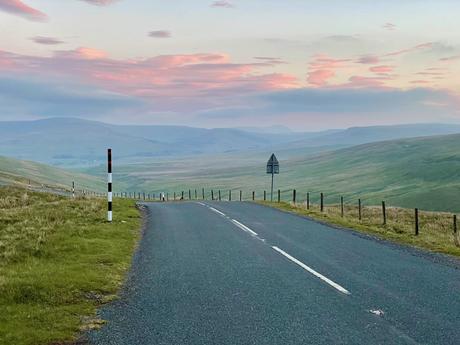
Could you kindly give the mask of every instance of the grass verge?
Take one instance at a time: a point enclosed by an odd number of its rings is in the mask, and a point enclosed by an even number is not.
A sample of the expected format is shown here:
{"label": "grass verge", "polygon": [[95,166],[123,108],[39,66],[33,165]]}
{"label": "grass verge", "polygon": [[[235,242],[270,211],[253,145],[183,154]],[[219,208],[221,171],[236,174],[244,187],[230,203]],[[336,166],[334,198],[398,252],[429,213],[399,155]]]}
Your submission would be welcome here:
{"label": "grass verge", "polygon": [[341,205],[326,205],[323,212],[320,211],[319,205],[311,205],[308,210],[305,203],[297,204],[285,202],[278,203],[264,202],[258,202],[264,205],[277,208],[282,210],[309,217],[326,223],[356,230],[360,232],[376,235],[379,238],[392,241],[398,243],[407,244],[432,251],[460,257],[460,233],[454,234],[453,227],[453,215],[448,213],[419,211],[419,235],[415,236],[415,221],[414,210],[391,207],[387,208],[387,224],[383,225],[381,208],[377,207],[362,207],[362,217],[359,221],[359,211],[358,207],[347,205],[344,208],[344,214],[342,218]]}
{"label": "grass verge", "polygon": [[140,215],[133,200],[122,200],[118,199],[114,201],[114,223],[110,224],[106,222],[106,200],[80,198],[74,199],[48,194],[32,192],[23,189],[0,186],[0,345],[32,345],[65,344],[74,342],[79,332],[102,325],[103,321],[96,319],[96,310],[98,306],[113,299],[122,284],[140,233]]}

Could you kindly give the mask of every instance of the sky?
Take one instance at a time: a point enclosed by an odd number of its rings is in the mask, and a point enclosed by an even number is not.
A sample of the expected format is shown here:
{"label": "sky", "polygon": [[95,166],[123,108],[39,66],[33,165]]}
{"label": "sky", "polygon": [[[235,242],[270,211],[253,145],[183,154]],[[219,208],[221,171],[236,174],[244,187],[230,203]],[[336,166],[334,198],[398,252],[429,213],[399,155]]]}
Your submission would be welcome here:
{"label": "sky", "polygon": [[55,117],[74,117],[120,124],[168,124],[204,127],[227,127],[283,125],[295,130],[316,130],[357,126],[431,122],[460,123],[460,20],[460,2],[456,0],[275,0],[36,0],[0,0],[0,121],[27,120]]}

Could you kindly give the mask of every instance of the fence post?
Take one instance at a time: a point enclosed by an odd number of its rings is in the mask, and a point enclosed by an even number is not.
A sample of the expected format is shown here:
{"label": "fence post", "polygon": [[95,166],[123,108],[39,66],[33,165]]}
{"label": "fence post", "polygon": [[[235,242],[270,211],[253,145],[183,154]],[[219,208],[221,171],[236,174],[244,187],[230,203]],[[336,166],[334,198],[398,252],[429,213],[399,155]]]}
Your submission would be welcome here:
{"label": "fence post", "polygon": [[362,206],[361,199],[359,199],[358,202],[358,211],[359,221],[363,220],[362,219]]}
{"label": "fence post", "polygon": [[195,200],[199,199],[198,198],[197,191],[195,188]]}
{"label": "fence post", "polygon": [[296,191],[294,188],[293,193],[293,202],[295,205],[296,201]]}
{"label": "fence post", "polygon": [[252,194],[252,200],[255,201],[255,191],[253,191]]}
{"label": "fence post", "polygon": [[344,217],[344,199],[342,195],[341,198],[341,217]]}
{"label": "fence post", "polygon": [[418,208],[415,208],[415,235],[418,236],[419,234],[419,212]]}
{"label": "fence post", "polygon": [[264,201],[266,201],[266,191],[264,189]]}
{"label": "fence post", "polygon": [[174,192],[174,202],[176,199],[176,192]]}
{"label": "fence post", "polygon": [[218,193],[218,200],[221,201],[221,190],[219,190]]}
{"label": "fence post", "polygon": [[240,190],[240,201],[242,201],[242,190]]}
{"label": "fence post", "polygon": [[322,193],[320,193],[320,211],[323,212],[324,210],[324,194]]}
{"label": "fence post", "polygon": [[311,209],[310,208],[310,194],[311,193],[307,192],[307,210]]}
{"label": "fence post", "polygon": [[457,215],[453,215],[453,233],[456,234],[457,234]]}
{"label": "fence post", "polygon": [[281,192],[279,188],[278,190],[278,203],[282,202],[281,201]]}
{"label": "fence post", "polygon": [[112,149],[108,149],[107,151],[108,165],[108,192],[107,196],[108,204],[108,211],[107,218],[109,222],[112,222],[112,181]]}
{"label": "fence post", "polygon": [[206,189],[202,188],[202,200],[205,200],[205,190]]}
{"label": "fence post", "polygon": [[72,185],[72,197],[75,198],[75,183],[73,180]]}
{"label": "fence post", "polygon": [[189,188],[189,200],[191,200],[191,190]]}
{"label": "fence post", "polygon": [[232,201],[232,192],[233,191],[229,190],[229,201]]}
{"label": "fence post", "polygon": [[215,191],[211,190],[211,198],[213,202],[214,200],[214,192]]}
{"label": "fence post", "polygon": [[387,224],[386,211],[386,206],[385,201],[382,201],[382,207],[383,221],[383,225],[386,225]]}

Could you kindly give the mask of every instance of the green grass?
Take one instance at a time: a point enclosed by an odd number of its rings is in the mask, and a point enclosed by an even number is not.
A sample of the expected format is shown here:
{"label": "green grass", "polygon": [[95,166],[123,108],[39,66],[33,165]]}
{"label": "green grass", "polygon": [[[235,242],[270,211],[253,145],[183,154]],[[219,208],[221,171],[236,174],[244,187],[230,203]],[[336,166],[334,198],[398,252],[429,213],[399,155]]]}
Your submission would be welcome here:
{"label": "green grass", "polygon": [[[384,199],[388,205],[437,211],[460,212],[460,144],[460,135],[443,136],[396,140],[374,143],[323,153],[312,154],[311,149],[297,150],[295,156],[285,151],[278,154],[281,166],[281,173],[275,177],[276,188],[284,191],[282,198],[286,201],[290,199],[290,190],[297,188],[299,199],[304,199],[309,191],[313,199],[317,200],[320,192],[324,192],[329,203],[336,203],[342,195],[350,202],[356,202],[359,197],[368,205],[378,205]],[[271,152],[252,153],[231,153],[219,155],[165,160],[155,160],[117,167],[116,172],[116,179],[122,182],[127,191],[166,192],[170,193],[198,189],[243,190],[247,197],[253,189],[259,195],[270,188],[270,176],[265,174],[265,165]]]}
{"label": "green grass", "polygon": [[31,192],[24,189],[0,186],[0,345],[44,345],[74,340],[79,331],[99,325],[102,321],[96,319],[95,313],[98,306],[114,298],[124,279],[124,275],[130,265],[131,257],[139,236],[140,216],[132,200],[114,200],[114,223],[109,225],[106,221],[106,202],[102,199],[88,199],[78,198],[74,200],[49,194]]}
{"label": "green grass", "polygon": [[66,170],[39,163],[14,159],[0,156],[0,185],[14,185],[20,187],[26,187],[30,181],[33,187],[50,186],[56,189],[63,189],[70,190],[72,181],[76,181],[76,188],[80,190],[103,191],[106,186],[105,179],[99,179],[93,176]]}
{"label": "green grass", "polygon": [[287,202],[276,203],[264,202],[259,203],[286,211],[310,217],[317,220],[347,228],[351,228],[361,232],[375,235],[380,238],[425,249],[432,251],[456,256],[460,256],[460,233],[454,234],[453,227],[453,215],[448,213],[436,212],[419,212],[419,235],[415,236],[415,210],[391,207],[386,209],[387,217],[387,224],[383,225],[382,207],[362,207],[362,218],[360,222],[359,217],[359,210],[357,206],[351,205],[345,205],[344,210],[344,216],[342,217],[340,205],[326,205],[322,213],[318,204],[312,204],[308,210],[305,203],[299,203],[295,204]]}

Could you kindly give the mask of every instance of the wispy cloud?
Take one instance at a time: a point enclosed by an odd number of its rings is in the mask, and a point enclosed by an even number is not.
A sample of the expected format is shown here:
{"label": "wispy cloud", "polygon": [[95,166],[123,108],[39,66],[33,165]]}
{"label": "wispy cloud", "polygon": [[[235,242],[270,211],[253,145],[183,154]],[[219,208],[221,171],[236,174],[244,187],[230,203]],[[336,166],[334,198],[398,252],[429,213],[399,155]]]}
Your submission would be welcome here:
{"label": "wispy cloud", "polygon": [[52,37],[40,36],[36,36],[29,39],[38,44],[47,45],[58,45],[64,43],[62,40]]}
{"label": "wispy cloud", "polygon": [[319,87],[327,85],[329,80],[336,75],[336,70],[345,67],[347,63],[351,61],[350,59],[339,59],[331,57],[325,54],[319,54],[314,57],[313,61],[310,62],[309,66],[309,70],[307,78],[308,84]]}
{"label": "wispy cloud", "polygon": [[156,30],[154,31],[150,31],[148,34],[149,37],[156,38],[171,38],[172,36],[171,32],[164,30]]}
{"label": "wispy cloud", "polygon": [[234,4],[229,1],[224,0],[220,0],[218,1],[214,1],[211,5],[211,7],[226,8],[234,8],[235,6]]}
{"label": "wispy cloud", "polygon": [[392,31],[396,30],[397,26],[395,24],[388,22],[386,23],[382,26],[385,30]]}
{"label": "wispy cloud", "polygon": [[80,0],[95,5],[102,6],[106,6],[114,3],[119,0]]}
{"label": "wispy cloud", "polygon": [[38,10],[31,7],[26,4],[20,0],[0,0],[0,10],[16,15],[20,16],[29,20],[34,21],[42,22],[48,19],[46,15]]}

